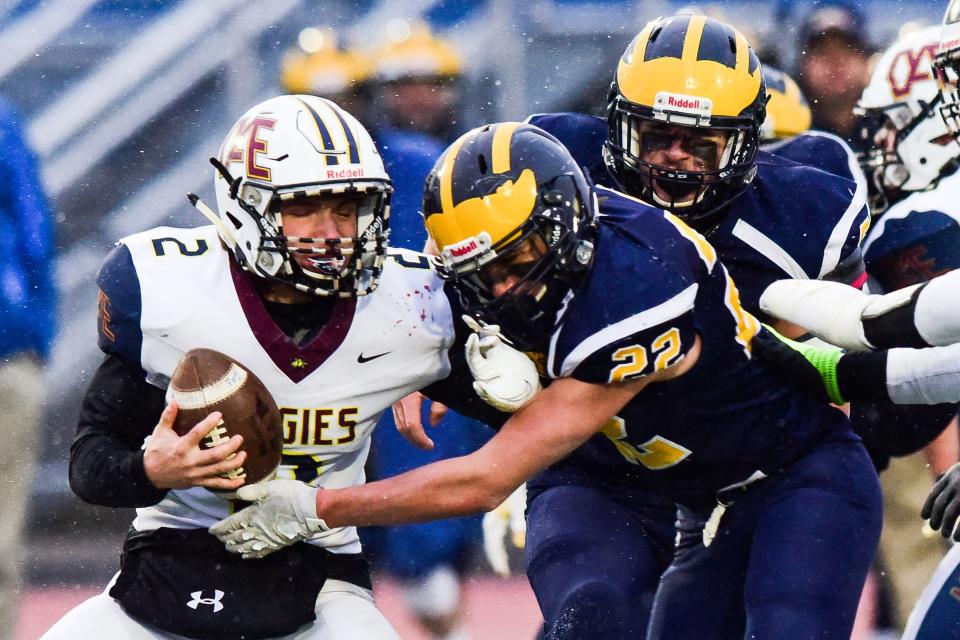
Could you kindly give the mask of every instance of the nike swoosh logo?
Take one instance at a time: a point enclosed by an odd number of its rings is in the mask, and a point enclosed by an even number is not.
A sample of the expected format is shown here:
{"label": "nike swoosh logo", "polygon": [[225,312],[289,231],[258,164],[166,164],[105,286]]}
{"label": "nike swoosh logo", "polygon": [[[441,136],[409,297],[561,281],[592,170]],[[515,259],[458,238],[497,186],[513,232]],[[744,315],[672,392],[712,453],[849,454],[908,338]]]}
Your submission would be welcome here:
{"label": "nike swoosh logo", "polygon": [[388,351],[382,353],[367,357],[365,357],[362,353],[358,355],[357,362],[360,363],[365,363],[376,359],[389,354],[393,351]]}

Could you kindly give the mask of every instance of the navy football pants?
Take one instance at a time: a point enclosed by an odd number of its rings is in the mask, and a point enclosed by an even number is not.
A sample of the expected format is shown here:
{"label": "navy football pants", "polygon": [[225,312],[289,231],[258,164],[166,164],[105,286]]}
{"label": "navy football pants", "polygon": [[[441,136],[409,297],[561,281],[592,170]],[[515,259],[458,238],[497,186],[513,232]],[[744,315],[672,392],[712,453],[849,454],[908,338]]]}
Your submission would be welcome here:
{"label": "navy football pants", "polygon": [[673,505],[660,499],[640,500],[603,489],[574,485],[528,488],[528,527],[525,553],[528,577],[546,622],[546,637],[551,640],[599,639],[612,640],[643,638],[658,579],[669,563],[672,552],[676,514]]}
{"label": "navy football pants", "polygon": [[882,512],[880,490],[874,468],[860,443],[833,443],[814,450],[777,475],[760,482],[740,497],[724,514],[716,537],[710,547],[703,546],[702,530],[710,509],[695,512],[681,508],[678,529],[681,537],[674,562],[665,574],[655,600],[650,629],[650,639],[707,638],[720,640],[745,638],[761,640],[847,640],[851,633],[859,597],[879,539]]}

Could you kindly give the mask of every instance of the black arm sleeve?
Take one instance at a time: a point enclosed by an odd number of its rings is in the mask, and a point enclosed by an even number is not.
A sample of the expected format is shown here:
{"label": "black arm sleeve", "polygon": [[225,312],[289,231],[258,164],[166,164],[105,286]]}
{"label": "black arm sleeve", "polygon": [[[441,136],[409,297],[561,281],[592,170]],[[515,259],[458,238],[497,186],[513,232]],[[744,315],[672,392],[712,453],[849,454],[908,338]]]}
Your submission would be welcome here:
{"label": "black arm sleeve", "polygon": [[69,479],[72,490],[86,502],[113,507],[141,507],[156,504],[166,495],[166,490],[156,488],[146,476],[141,448],[144,438],[152,432],[165,405],[165,392],[147,383],[142,370],[132,367],[115,355],[108,355],[96,371],[83,399],[75,438],[70,449]]}
{"label": "black arm sleeve", "polygon": [[865,445],[879,472],[887,467],[890,457],[905,456],[920,450],[939,436],[957,413],[957,406],[951,404],[929,405],[896,405],[884,402],[874,403],[851,403],[850,417],[855,431],[863,438]]}
{"label": "black arm sleeve", "polygon": [[472,386],[473,378],[465,362],[462,367],[454,368],[448,377],[432,384],[421,391],[425,395],[433,401],[441,402],[461,415],[482,422],[495,430],[500,428],[509,418],[511,414],[501,412],[486,404],[474,391]]}

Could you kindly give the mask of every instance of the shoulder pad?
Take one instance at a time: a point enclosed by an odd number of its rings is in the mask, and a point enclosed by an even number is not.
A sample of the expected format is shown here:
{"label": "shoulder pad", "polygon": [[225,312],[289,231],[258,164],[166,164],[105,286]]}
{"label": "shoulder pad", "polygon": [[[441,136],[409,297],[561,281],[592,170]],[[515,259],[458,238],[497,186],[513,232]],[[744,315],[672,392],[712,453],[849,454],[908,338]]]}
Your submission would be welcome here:
{"label": "shoulder pad", "polygon": [[140,284],[129,249],[124,243],[118,243],[105,259],[97,275],[98,293],[98,345],[104,353],[116,355],[139,368],[143,338],[140,321],[141,317],[141,295]]}

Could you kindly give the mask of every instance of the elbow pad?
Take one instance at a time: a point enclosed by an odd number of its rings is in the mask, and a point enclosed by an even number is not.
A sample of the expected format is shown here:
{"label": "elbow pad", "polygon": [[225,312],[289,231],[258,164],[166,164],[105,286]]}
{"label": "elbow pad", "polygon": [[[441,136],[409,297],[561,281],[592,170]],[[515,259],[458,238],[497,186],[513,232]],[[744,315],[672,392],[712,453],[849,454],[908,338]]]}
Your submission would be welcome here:
{"label": "elbow pad", "polygon": [[760,307],[766,314],[797,324],[828,343],[846,349],[861,351],[874,348],[865,335],[861,317],[865,308],[880,296],[870,296],[850,286],[834,282],[814,280],[781,280],[770,285],[761,296]]}

